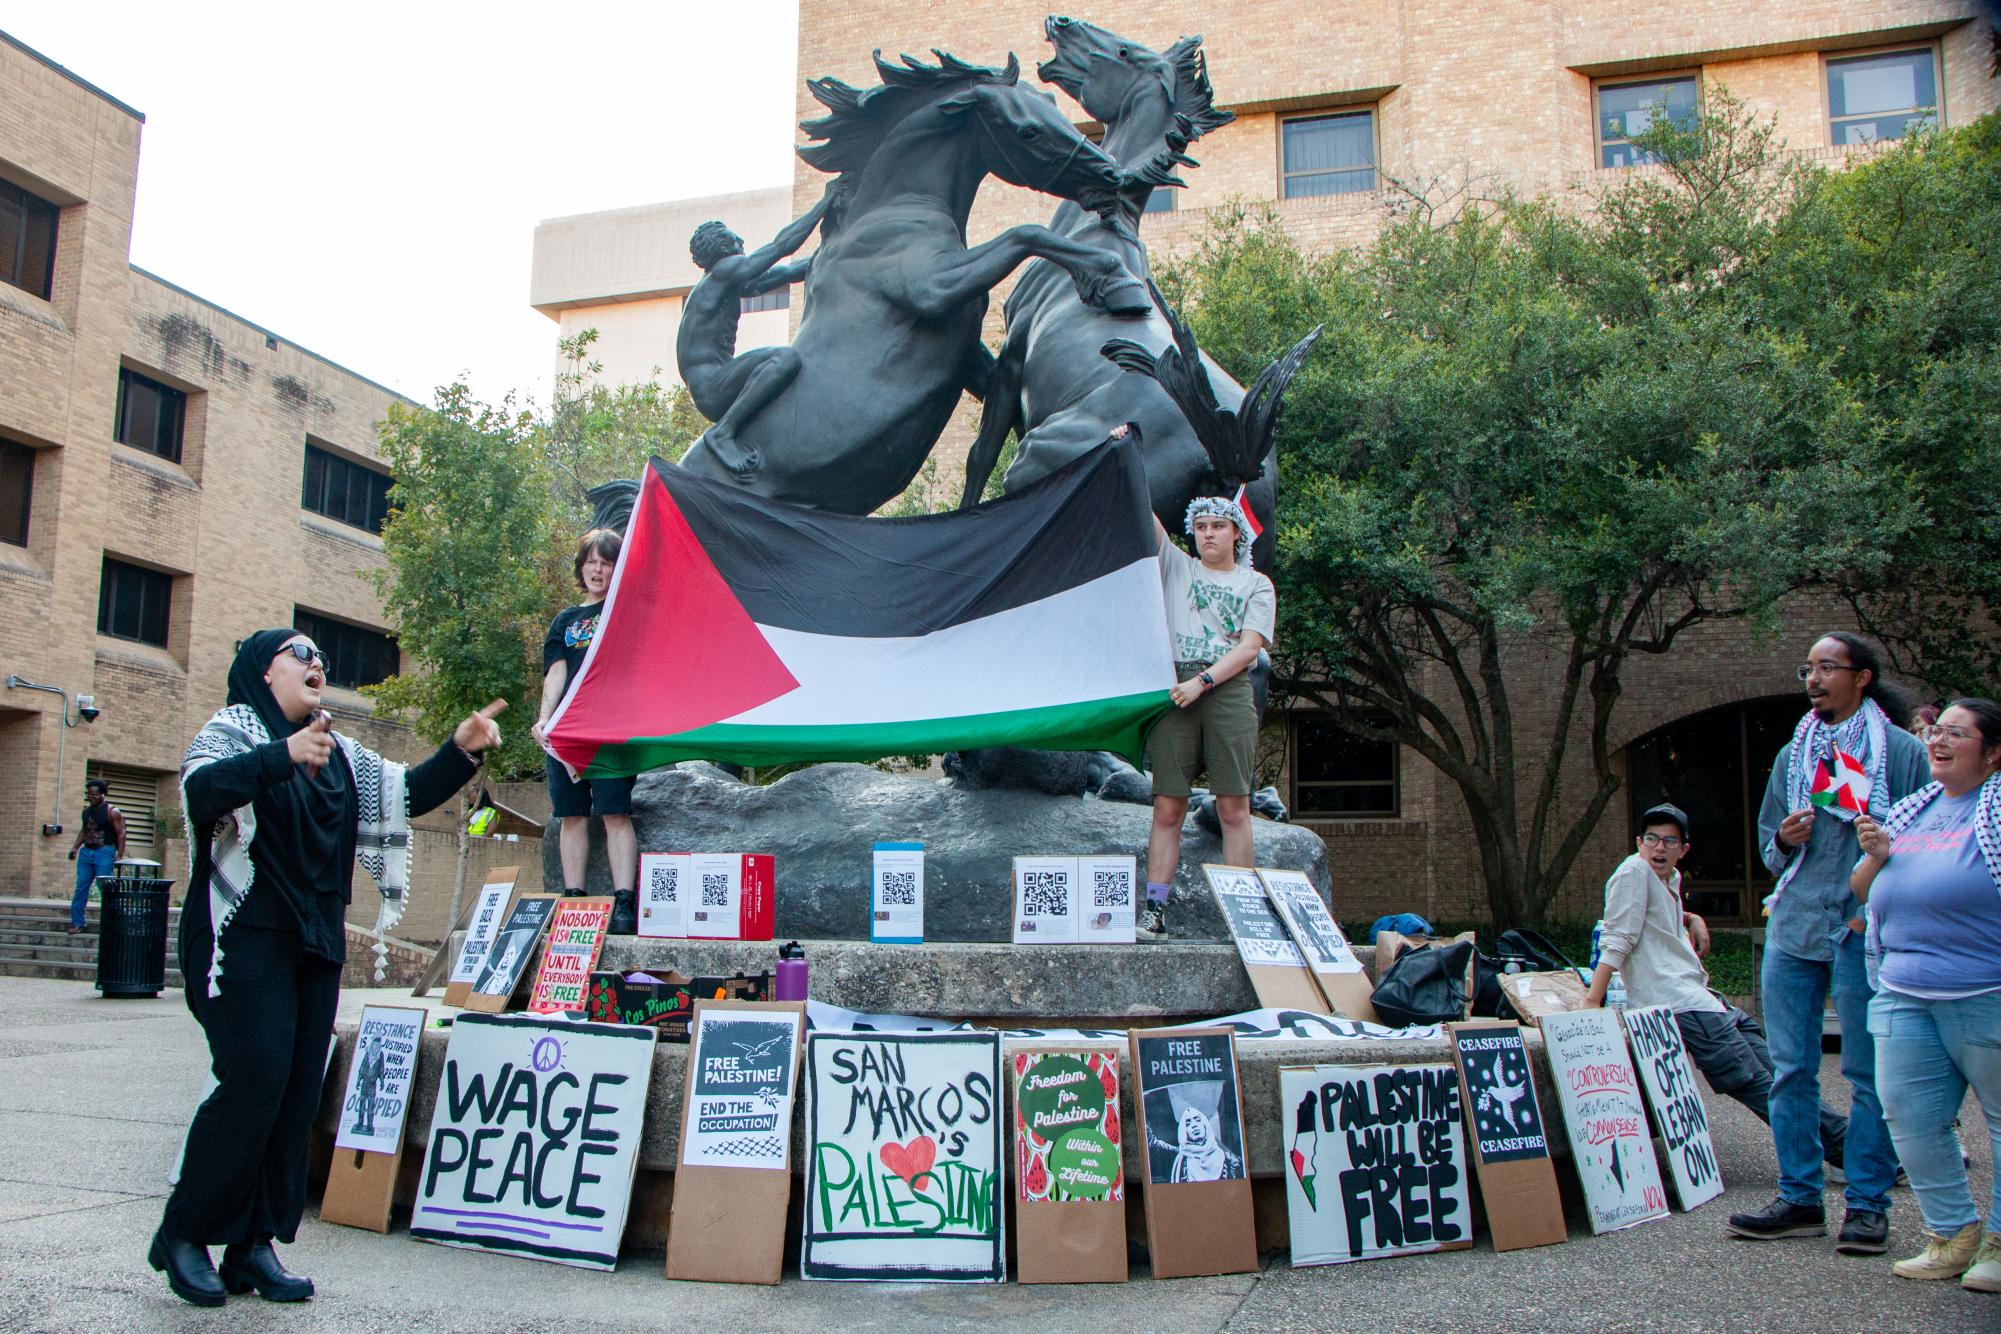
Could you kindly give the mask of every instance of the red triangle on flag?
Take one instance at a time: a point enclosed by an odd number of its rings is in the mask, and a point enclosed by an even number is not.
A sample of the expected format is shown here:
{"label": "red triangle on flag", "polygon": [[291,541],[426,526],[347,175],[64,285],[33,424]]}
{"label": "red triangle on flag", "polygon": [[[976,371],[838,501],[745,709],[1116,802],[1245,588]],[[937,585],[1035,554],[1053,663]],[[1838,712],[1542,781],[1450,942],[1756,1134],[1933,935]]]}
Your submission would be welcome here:
{"label": "red triangle on flag", "polygon": [[1247,495],[1247,485],[1241,483],[1239,489],[1232,499],[1244,516],[1249,532],[1250,539],[1254,542],[1262,536],[1264,530],[1252,510]]}

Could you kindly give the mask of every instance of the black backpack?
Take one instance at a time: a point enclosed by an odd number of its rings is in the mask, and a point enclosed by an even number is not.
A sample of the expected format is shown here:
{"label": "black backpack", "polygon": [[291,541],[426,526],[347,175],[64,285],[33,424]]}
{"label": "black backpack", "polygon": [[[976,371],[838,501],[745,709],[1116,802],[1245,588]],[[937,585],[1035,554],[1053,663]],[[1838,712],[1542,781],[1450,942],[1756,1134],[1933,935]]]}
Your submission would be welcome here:
{"label": "black backpack", "polygon": [[1469,960],[1476,952],[1473,942],[1467,941],[1448,946],[1432,948],[1408,946],[1383,970],[1372,995],[1372,1003],[1382,1023],[1394,1027],[1438,1024],[1462,1020],[1466,1015],[1465,975]]}

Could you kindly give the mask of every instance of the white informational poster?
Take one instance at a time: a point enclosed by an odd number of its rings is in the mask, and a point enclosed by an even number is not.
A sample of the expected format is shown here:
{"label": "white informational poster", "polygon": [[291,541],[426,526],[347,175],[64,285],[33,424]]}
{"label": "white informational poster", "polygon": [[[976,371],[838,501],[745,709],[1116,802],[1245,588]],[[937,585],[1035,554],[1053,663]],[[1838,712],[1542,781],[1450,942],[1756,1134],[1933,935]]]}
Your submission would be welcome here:
{"label": "white informational poster", "polygon": [[365,1006],[357,1033],[355,1057],[350,1064],[337,1127],[336,1148],[394,1155],[400,1148],[426,1011],[417,1007]]}
{"label": "white informational poster", "polygon": [[638,936],[654,938],[685,938],[689,933],[689,853],[642,853],[638,868]]}
{"label": "white informational poster", "polygon": [[520,1015],[466,1013],[455,1020],[426,1145],[410,1230],[419,1239],[589,1268],[615,1269],[637,1161],[657,1029]]}
{"label": "white informational poster", "polygon": [[1054,944],[1076,943],[1080,938],[1076,900],[1079,860],[1075,857],[1047,856],[1018,856],[1013,859],[1015,902],[1013,943]]}
{"label": "white informational poster", "polygon": [[870,920],[871,940],[878,943],[922,943],[924,932],[924,853],[922,844],[913,842],[879,842],[874,845]]}
{"label": "white informational poster", "polygon": [[687,867],[687,894],[689,899],[687,937],[694,938],[733,939],[741,937],[743,857],[736,853],[699,853],[690,855]]}
{"label": "white informational poster", "polygon": [[1572,1155],[1595,1233],[1608,1232],[1667,1217],[1669,1212],[1635,1072],[1619,1016],[1611,1009],[1597,1008],[1544,1014],[1539,1024]]}
{"label": "white informational poster", "polygon": [[1669,1175],[1682,1210],[1691,1210],[1720,1195],[1724,1188],[1710,1132],[1706,1108],[1673,1011],[1664,1005],[1623,1011],[1623,1018],[1640,1081],[1663,1141]]}
{"label": "white informational poster", "polygon": [[498,929],[508,899],[515,886],[510,882],[483,885],[448,978],[449,983],[470,984],[474,979]]}
{"label": "white informational poster", "polygon": [[1261,868],[1257,872],[1274,909],[1314,973],[1324,975],[1361,974],[1365,970],[1307,874],[1301,870]]}
{"label": "white informational poster", "polygon": [[1079,939],[1085,943],[1135,943],[1138,888],[1136,859],[1130,856],[1087,856],[1079,858],[1077,880]]}
{"label": "white informational poster", "polygon": [[1306,968],[1305,958],[1271,908],[1261,881],[1254,870],[1205,864],[1205,876],[1222,909],[1235,944],[1246,966]]}
{"label": "white informational poster", "polygon": [[689,1103],[680,1160],[683,1165],[788,1169],[797,1049],[803,1029],[803,1015],[795,1011],[735,1011],[706,1008],[696,1014],[691,1040]]}
{"label": "white informational poster", "polygon": [[1280,1068],[1281,1126],[1286,1162],[1285,1179],[1294,1266],[1304,1266],[1462,1248],[1472,1244],[1469,1159],[1464,1141],[1458,1073],[1452,1064],[1365,1067],[1328,1065]]}

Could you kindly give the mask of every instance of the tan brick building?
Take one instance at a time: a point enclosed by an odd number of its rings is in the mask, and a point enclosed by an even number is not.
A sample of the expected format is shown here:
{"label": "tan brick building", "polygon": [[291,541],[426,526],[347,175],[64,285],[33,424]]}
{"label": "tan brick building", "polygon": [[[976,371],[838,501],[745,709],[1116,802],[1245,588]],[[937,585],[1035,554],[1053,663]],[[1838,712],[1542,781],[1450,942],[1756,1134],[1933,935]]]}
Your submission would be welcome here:
{"label": "tan brick building", "polygon": [[[68,895],[74,876],[69,861],[86,774],[106,776],[131,828],[129,854],[157,858],[178,882],[187,874],[175,772],[188,740],[224,698],[226,672],[239,638],[260,627],[298,624],[330,652],[328,704],[340,727],[397,759],[422,749],[405,728],[375,719],[373,705],[352,688],[396,671],[399,659],[371,576],[383,566],[381,521],[390,478],[377,452],[376,425],[399,395],[128,263],[143,116],[0,33],[0,672],[10,683],[0,694],[0,894]],[[453,840],[434,833],[419,840],[417,902],[450,894]],[[97,720],[80,720],[77,697],[91,696]]]}

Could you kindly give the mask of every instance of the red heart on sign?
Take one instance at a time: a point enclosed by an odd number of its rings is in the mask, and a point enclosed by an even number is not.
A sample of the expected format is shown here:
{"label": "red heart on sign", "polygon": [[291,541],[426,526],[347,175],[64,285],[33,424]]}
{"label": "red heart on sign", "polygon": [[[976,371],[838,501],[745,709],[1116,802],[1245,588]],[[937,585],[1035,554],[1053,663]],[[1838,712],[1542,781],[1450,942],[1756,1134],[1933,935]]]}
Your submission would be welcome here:
{"label": "red heart on sign", "polygon": [[893,1142],[881,1146],[878,1153],[883,1165],[896,1176],[905,1180],[913,1191],[919,1189],[922,1182],[929,1179],[936,1156],[936,1143],[928,1136],[917,1136],[906,1145]]}

